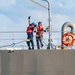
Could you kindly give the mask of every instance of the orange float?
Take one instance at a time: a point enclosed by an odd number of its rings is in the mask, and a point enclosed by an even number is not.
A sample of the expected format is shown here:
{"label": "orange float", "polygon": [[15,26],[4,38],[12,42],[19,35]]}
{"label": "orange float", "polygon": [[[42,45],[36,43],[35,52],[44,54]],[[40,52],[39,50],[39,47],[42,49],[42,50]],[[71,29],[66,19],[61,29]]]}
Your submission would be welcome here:
{"label": "orange float", "polygon": [[70,33],[65,33],[62,37],[62,43],[66,46],[73,46],[73,45],[75,41],[75,39],[73,38],[75,38],[73,34],[69,32]]}

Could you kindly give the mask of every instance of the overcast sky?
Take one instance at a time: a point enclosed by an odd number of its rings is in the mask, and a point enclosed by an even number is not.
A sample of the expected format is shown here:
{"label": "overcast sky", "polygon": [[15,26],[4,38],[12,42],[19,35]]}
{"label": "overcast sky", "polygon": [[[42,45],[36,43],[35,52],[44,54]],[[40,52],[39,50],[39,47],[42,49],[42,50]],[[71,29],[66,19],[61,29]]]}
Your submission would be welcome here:
{"label": "overcast sky", "polygon": [[[36,22],[37,23],[38,21],[42,21],[42,22],[45,28],[46,27],[48,26],[48,17],[47,10],[35,4],[29,0],[0,0],[0,31],[8,31],[12,30],[13,31],[15,30],[20,31],[24,31],[26,28],[28,24],[27,21],[28,23],[27,18],[29,16],[31,16],[31,20],[32,22]],[[59,31],[61,30],[61,26],[66,22],[69,21],[75,23],[75,9],[74,11],[75,5],[75,0],[64,0],[66,1],[62,0],[47,0],[50,2],[51,6],[51,11],[52,25],[52,29],[55,30],[59,30]],[[39,0],[34,0],[36,1],[47,7],[47,3],[45,1]]]}

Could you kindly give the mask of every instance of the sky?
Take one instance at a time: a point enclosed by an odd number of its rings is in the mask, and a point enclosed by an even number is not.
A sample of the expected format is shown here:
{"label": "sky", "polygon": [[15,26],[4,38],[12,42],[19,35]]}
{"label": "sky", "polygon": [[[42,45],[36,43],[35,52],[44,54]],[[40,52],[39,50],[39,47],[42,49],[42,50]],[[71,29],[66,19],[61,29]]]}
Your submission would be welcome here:
{"label": "sky", "polygon": [[[29,0],[0,0],[0,31],[25,31],[25,30],[28,25],[27,17],[30,16],[31,16],[31,20],[32,22],[36,22],[37,23],[38,21],[42,21],[42,22],[44,26],[44,27],[48,26],[48,17],[47,10],[35,4]],[[51,8],[51,12],[50,10],[51,14],[52,30],[56,30],[61,31],[61,28],[64,23],[68,21],[75,23],[75,18],[74,20],[75,16],[75,9],[74,11],[75,5],[75,0],[64,0],[66,1],[62,0],[47,0],[50,2]],[[34,0],[37,2],[42,4],[43,5],[47,7],[47,3],[45,1],[39,0]]]}
{"label": "sky", "polygon": [[[31,16],[31,22],[34,22],[38,23],[38,21],[41,21],[45,29],[48,25],[48,11],[45,9],[37,5],[29,0],[0,0],[0,31],[25,31],[28,25],[28,16]],[[51,5],[50,9],[51,9],[50,11],[51,15],[51,19],[52,31],[61,31],[61,29],[62,25],[66,22],[71,22],[75,23],[75,9],[74,11],[75,7],[75,0],[48,0],[50,3],[50,7]],[[47,7],[48,6],[46,2],[41,0],[34,0],[37,2]],[[58,35],[56,34],[55,34],[53,35]]]}

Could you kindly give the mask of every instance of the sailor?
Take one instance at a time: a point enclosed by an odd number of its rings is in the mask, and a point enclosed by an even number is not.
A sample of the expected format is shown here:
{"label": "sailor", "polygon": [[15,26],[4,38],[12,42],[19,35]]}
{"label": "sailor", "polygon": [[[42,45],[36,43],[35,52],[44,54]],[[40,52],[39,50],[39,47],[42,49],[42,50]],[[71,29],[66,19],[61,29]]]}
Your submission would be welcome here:
{"label": "sailor", "polygon": [[42,37],[43,39],[43,32],[44,28],[43,27],[42,22],[38,22],[38,26],[36,28],[36,37],[37,49],[40,49],[40,43],[42,48],[43,46],[42,39],[43,41]]}
{"label": "sailor", "polygon": [[34,29],[36,26],[35,22],[34,22],[30,24],[30,17],[28,17],[29,22],[29,26],[28,26],[26,31],[27,35],[27,40],[26,40],[28,47],[29,51],[31,49],[34,49],[34,45],[33,38],[33,33]]}

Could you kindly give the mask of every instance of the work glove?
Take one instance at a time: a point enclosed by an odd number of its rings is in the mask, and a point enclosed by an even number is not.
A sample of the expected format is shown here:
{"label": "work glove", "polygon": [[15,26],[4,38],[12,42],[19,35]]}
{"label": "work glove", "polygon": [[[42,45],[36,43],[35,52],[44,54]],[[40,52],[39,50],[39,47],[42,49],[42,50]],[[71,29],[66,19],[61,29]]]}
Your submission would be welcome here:
{"label": "work glove", "polygon": [[29,20],[31,16],[29,16],[28,18]]}
{"label": "work glove", "polygon": [[43,31],[46,32],[46,30]]}
{"label": "work glove", "polygon": [[36,30],[33,31],[36,32]]}

